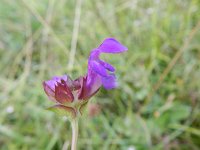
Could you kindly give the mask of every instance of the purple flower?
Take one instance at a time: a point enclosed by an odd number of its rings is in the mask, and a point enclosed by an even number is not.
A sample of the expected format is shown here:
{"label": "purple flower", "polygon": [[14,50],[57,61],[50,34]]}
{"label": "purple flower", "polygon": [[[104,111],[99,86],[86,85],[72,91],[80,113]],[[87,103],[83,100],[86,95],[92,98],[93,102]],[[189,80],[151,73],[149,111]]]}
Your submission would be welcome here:
{"label": "purple flower", "polygon": [[81,103],[86,101],[98,91],[101,86],[102,86],[106,89],[112,89],[116,87],[117,85],[115,74],[115,69],[113,66],[99,58],[101,53],[121,53],[125,51],[127,51],[127,47],[123,46],[123,45],[113,38],[108,38],[103,41],[103,43],[98,47],[91,51],[88,62],[88,71],[86,75],[82,76],[75,80],[72,80],[69,76],[65,75],[64,75],[60,77],[53,77],[51,80],[43,82],[44,89],[49,98],[50,99],[57,103],[57,105],[53,106],[55,108],[70,109],[75,107],[77,103]]}

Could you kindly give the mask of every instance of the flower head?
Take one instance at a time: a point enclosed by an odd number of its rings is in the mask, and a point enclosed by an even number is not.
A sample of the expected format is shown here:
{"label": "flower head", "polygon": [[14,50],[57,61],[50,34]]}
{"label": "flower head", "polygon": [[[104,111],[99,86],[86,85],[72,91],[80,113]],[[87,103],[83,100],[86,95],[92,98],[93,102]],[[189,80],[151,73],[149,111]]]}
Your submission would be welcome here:
{"label": "flower head", "polygon": [[92,97],[99,89],[102,85],[105,89],[112,89],[116,87],[117,85],[115,74],[115,69],[113,66],[99,58],[101,53],[121,53],[128,50],[127,49],[127,48],[113,38],[108,38],[103,41],[103,42],[99,47],[92,50],[89,57],[88,62],[88,70],[86,75],[80,77],[75,80],[72,80],[69,76],[65,75],[58,77],[59,76],[54,77],[50,80],[46,81],[43,82],[43,86],[46,93],[49,98],[50,99],[57,103],[58,104],[54,106],[51,108],[73,109],[75,109],[74,110],[76,114],[76,108],[81,109],[82,105],[82,104],[86,103],[88,99]]}

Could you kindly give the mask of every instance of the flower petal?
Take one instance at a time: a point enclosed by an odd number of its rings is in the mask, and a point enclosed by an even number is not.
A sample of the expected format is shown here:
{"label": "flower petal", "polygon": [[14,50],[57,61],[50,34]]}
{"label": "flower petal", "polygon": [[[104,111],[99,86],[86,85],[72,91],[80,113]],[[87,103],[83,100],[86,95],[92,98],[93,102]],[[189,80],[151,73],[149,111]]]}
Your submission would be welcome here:
{"label": "flower petal", "polygon": [[103,66],[108,70],[112,72],[116,71],[115,70],[115,68],[113,66],[106,62],[101,60],[99,60],[99,63]]}
{"label": "flower petal", "polygon": [[102,83],[104,87],[104,88],[109,90],[110,89],[116,88],[117,86],[116,78],[114,74],[112,74],[106,77],[102,77]]}
{"label": "flower petal", "polygon": [[55,86],[57,83],[57,81],[53,79],[51,80],[45,81],[45,84],[49,86],[48,87],[54,91],[55,91]]}
{"label": "flower petal", "polygon": [[101,65],[102,64],[97,61],[93,61],[93,60],[89,62],[91,64],[89,64],[94,71],[98,74],[102,76],[107,76],[107,73],[105,67]]}
{"label": "flower petal", "polygon": [[128,50],[128,48],[123,45],[113,38],[108,38],[104,40],[102,44],[97,48],[100,49],[101,52],[108,53],[120,53]]}

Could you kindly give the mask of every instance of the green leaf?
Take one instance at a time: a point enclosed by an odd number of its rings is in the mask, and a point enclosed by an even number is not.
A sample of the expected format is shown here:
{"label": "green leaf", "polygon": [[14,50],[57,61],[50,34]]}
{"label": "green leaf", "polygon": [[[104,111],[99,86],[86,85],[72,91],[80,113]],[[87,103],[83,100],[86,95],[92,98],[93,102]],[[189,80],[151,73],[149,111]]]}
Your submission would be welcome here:
{"label": "green leaf", "polygon": [[65,106],[60,104],[56,104],[58,105],[55,105],[51,107],[47,108],[49,110],[53,112],[54,112],[60,116],[66,116],[70,118],[74,118],[76,116],[76,112],[74,108]]}
{"label": "green leaf", "polygon": [[180,122],[188,117],[190,113],[190,107],[186,105],[179,102],[174,102],[172,106],[168,109],[166,111],[162,112],[161,116],[158,117],[160,118],[156,118],[155,121],[161,128],[166,129],[168,128],[165,128],[170,126],[168,125],[175,124],[180,124]]}

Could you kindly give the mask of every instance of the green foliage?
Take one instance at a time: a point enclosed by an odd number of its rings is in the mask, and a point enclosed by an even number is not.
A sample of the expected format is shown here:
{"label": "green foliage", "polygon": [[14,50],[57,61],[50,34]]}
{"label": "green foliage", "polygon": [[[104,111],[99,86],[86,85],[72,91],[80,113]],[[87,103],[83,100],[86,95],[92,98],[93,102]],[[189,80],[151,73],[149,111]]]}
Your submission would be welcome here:
{"label": "green foliage", "polygon": [[[114,37],[129,48],[129,52],[115,56],[101,56],[116,67],[119,84],[119,88],[111,91],[101,90],[89,103],[99,103],[102,112],[90,118],[86,113],[80,120],[80,132],[78,146],[79,150],[133,150],[144,150],[148,149],[157,150],[189,150],[187,149],[198,150],[200,146],[200,63],[200,29],[194,30],[200,18],[200,0],[148,0],[111,0],[96,1],[84,0],[81,9],[81,17],[74,64],[71,70],[67,67],[70,60],[71,43],[73,35],[76,1],[64,0],[21,0],[17,1],[9,0],[0,0],[0,125],[0,150],[46,150],[69,149],[71,137],[71,128],[69,122],[45,109],[53,104],[47,97],[43,91],[42,82],[56,75],[69,74],[73,79],[86,73],[88,56],[91,49],[97,47],[105,37]],[[156,90],[152,90],[157,85],[163,73],[176,55],[188,41],[188,44],[172,68]],[[191,36],[191,30],[194,34],[190,41],[187,36]]]}

